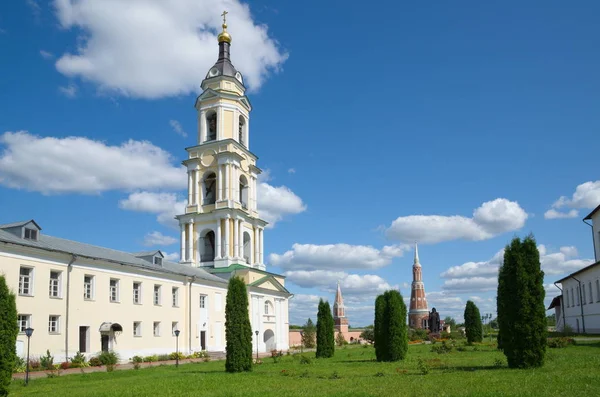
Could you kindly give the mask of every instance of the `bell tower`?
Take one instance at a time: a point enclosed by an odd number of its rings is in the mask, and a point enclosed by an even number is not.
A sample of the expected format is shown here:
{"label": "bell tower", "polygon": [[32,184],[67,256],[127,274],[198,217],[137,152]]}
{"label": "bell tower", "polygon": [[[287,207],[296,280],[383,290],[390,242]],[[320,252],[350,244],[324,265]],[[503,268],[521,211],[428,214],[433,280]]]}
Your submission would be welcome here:
{"label": "bell tower", "polygon": [[184,214],[177,216],[181,230],[181,262],[188,265],[219,268],[237,264],[264,270],[263,247],[263,230],[268,223],[259,218],[257,210],[257,177],[262,172],[256,165],[257,158],[250,150],[249,120],[252,107],[246,95],[242,75],[233,65],[230,58],[231,36],[227,31],[226,15],[224,11],[223,16],[222,32],[218,35],[218,57],[216,63],[210,68],[201,84],[202,92],[195,101],[198,124],[197,145],[186,148],[189,158],[182,163],[187,167],[188,181],[188,199]]}
{"label": "bell tower", "polygon": [[425,293],[423,280],[422,279],[422,268],[419,261],[418,248],[417,244],[415,242],[415,247],[413,269],[413,279],[411,287],[410,309],[408,314],[409,320],[409,327],[417,329],[420,328],[425,329],[429,328],[427,323],[429,316],[428,306]]}
{"label": "bell tower", "polygon": [[338,281],[334,305],[333,306],[333,314],[335,329],[343,334],[348,332],[349,327],[348,324],[348,320],[345,314],[345,308],[342,295],[340,286]]}

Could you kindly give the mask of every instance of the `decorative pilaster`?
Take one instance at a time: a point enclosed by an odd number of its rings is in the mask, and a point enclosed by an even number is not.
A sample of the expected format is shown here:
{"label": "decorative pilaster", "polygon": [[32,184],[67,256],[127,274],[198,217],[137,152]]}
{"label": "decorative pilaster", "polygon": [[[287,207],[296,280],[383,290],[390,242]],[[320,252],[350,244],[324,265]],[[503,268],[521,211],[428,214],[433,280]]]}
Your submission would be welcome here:
{"label": "decorative pilaster", "polygon": [[192,205],[193,197],[193,171],[189,170],[188,171],[188,206],[191,205]]}
{"label": "decorative pilaster", "polygon": [[200,179],[200,170],[195,170],[194,173],[194,192],[195,196],[194,203],[199,205],[203,204],[201,202],[201,197],[200,190],[201,192]]}
{"label": "decorative pilaster", "polygon": [[229,258],[230,256],[230,243],[229,239],[230,233],[230,227],[229,229],[230,223],[230,219],[229,214],[225,220],[225,247],[225,258]]}
{"label": "decorative pilaster", "polygon": [[254,226],[253,231],[253,239],[252,243],[253,251],[253,256],[252,261],[255,265],[259,263],[258,258],[259,258],[258,249],[259,246],[258,241],[258,228]]}
{"label": "decorative pilaster", "polygon": [[188,260],[189,262],[193,262],[194,256],[193,258],[194,237],[194,227],[193,229],[194,221],[190,220],[188,224]]}
{"label": "decorative pilaster", "polygon": [[186,258],[185,245],[186,240],[185,237],[185,224],[181,222],[180,227],[181,234],[180,243],[180,260],[181,262],[185,262]]}
{"label": "decorative pilaster", "polygon": [[263,234],[264,230],[265,229],[261,228],[259,230],[259,238],[260,242],[259,251],[259,263],[262,265],[264,263],[264,259],[263,255],[264,253],[263,248],[264,250],[263,239]]}
{"label": "decorative pilaster", "polygon": [[231,199],[230,187],[231,171],[231,165],[230,167],[228,163],[223,166],[225,170],[225,194],[224,199],[227,200]]}
{"label": "decorative pilaster", "polygon": [[237,255],[239,258],[243,258],[243,238],[242,223],[242,219],[237,219],[238,235],[238,250]]}
{"label": "decorative pilaster", "polygon": [[215,259],[221,259],[222,257],[221,242],[221,218],[217,219],[217,223],[215,243],[216,248]]}
{"label": "decorative pilaster", "polygon": [[204,110],[200,111],[200,132],[199,141],[201,144],[207,141],[208,138],[206,120],[206,112],[207,111]]}

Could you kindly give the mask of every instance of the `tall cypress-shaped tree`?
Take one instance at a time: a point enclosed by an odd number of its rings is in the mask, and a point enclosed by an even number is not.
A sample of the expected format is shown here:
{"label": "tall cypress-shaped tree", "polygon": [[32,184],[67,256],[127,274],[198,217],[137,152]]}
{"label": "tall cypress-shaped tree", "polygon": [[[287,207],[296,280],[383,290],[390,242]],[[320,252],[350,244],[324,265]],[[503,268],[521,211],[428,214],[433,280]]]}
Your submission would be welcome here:
{"label": "tall cypress-shaped tree", "polygon": [[9,387],[11,383],[13,370],[16,356],[16,341],[18,332],[17,319],[16,299],[14,294],[9,290],[4,276],[0,274],[0,396],[7,396]]}
{"label": "tall cypress-shaped tree", "polygon": [[406,306],[399,291],[395,290],[391,290],[386,292],[387,295],[386,300],[387,305],[386,310],[386,321],[388,325],[387,335],[388,339],[388,348],[389,352],[388,359],[390,361],[397,361],[405,358],[408,348],[408,334],[406,317],[407,315]]}
{"label": "tall cypress-shaped tree", "polygon": [[225,311],[226,343],[226,361],[225,366],[227,372],[239,372],[252,370],[252,332],[248,308],[248,296],[245,282],[240,277],[234,276],[229,280]]}
{"label": "tall cypress-shaped tree", "polygon": [[530,235],[521,242],[519,238],[515,238],[505,250],[504,261],[499,277],[498,296],[499,310],[498,322],[500,327],[502,348],[510,368],[527,368],[543,366],[545,355],[547,334],[544,302],[545,292],[543,286],[543,274],[539,258],[539,254],[534,237]]}
{"label": "tall cypress-shaped tree", "polygon": [[317,339],[316,358],[328,358],[333,356],[335,347],[334,334],[334,321],[329,303],[320,299],[318,308],[317,321]]}
{"label": "tall cypress-shaped tree", "polygon": [[388,342],[387,329],[385,318],[386,302],[384,294],[377,296],[375,303],[374,333],[374,344],[377,361],[387,361],[388,349],[387,340]]}
{"label": "tall cypress-shaped tree", "polygon": [[475,303],[470,300],[468,300],[465,307],[464,316],[466,332],[466,335],[468,343],[481,342],[483,337],[482,330],[482,322],[480,312],[478,308]]}

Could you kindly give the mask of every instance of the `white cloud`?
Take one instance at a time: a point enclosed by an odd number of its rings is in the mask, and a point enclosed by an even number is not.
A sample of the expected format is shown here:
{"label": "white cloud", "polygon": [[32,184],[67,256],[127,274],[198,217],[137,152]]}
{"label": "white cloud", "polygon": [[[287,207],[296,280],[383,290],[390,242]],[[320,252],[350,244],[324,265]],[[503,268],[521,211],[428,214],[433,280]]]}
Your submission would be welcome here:
{"label": "white cloud", "polygon": [[289,168],[288,171],[289,174],[295,174],[296,172],[297,171],[293,168]]}
{"label": "white cloud", "polygon": [[431,215],[414,215],[397,218],[386,231],[386,237],[407,242],[417,241],[423,243],[435,243],[460,239],[475,241],[488,239],[503,233],[520,229],[524,225],[529,215],[516,202],[501,198],[483,203],[479,208],[475,209],[471,218],[457,215],[453,216]]}
{"label": "white cloud", "polygon": [[261,217],[268,222],[267,228],[271,228],[286,215],[297,214],[306,211],[306,206],[300,197],[295,194],[292,190],[285,186],[273,186],[265,182],[257,182],[258,211]]}
{"label": "white cloud", "polygon": [[37,191],[46,194],[72,193],[95,194],[110,190],[155,189],[181,189],[187,185],[186,171],[182,168],[172,165],[172,155],[149,142],[129,140],[118,146],[112,146],[105,143],[82,137],[68,137],[62,138],[33,136],[26,131],[18,132],[7,132],[0,136],[0,144],[5,147],[0,156],[0,184],[13,188]]}
{"label": "white cloud", "polygon": [[[599,205],[600,205],[600,180],[596,181],[589,181],[577,186],[571,198],[563,196],[553,203],[552,209],[548,210],[544,215],[546,219],[573,218],[579,216],[579,212],[575,209],[592,209]],[[571,208],[572,209],[564,213],[556,210],[566,207]]]}
{"label": "white cloud", "polygon": [[395,246],[386,246],[381,251],[371,246],[340,244],[319,245],[309,244],[297,244],[292,245],[292,249],[280,255],[274,253],[269,256],[269,261],[272,265],[280,267],[287,270],[324,270],[329,269],[333,270],[340,269],[376,269],[389,265],[393,257],[402,256],[404,252],[410,249],[409,245]]}
{"label": "white cloud", "polygon": [[228,30],[233,38],[231,51],[232,63],[244,74],[246,85],[252,90],[259,89],[271,72],[279,70],[288,56],[269,35],[267,26],[253,22],[249,6],[237,0],[180,0],[176,1],[148,0],[144,1],[116,0],[93,1],[89,0],[55,0],[55,7],[60,24],[66,29],[76,28],[84,33],[75,53],[66,53],[55,63],[58,71],[70,77],[77,76],[95,83],[103,90],[127,96],[147,98],[156,98],[195,92],[208,69],[217,61],[218,49],[216,35],[220,32],[222,21],[219,10],[227,9]]}
{"label": "white cloud", "polygon": [[180,254],[177,252],[171,253],[167,253],[163,252],[164,256],[165,256],[165,260],[172,262],[178,262],[180,258]]}
{"label": "white cloud", "polygon": [[36,19],[40,17],[42,11],[40,5],[34,0],[26,0],[25,2],[30,9]]}
{"label": "white cloud", "polygon": [[377,294],[393,288],[397,288],[397,286],[392,286],[385,280],[379,276],[375,275],[368,275],[350,274],[340,271],[318,270],[309,271],[305,270],[299,270],[295,271],[289,271],[284,273],[288,281],[304,288],[318,288],[323,291],[333,293],[339,281],[344,295],[357,295],[362,296],[365,294]]}
{"label": "white cloud", "polygon": [[66,86],[59,86],[58,88],[60,93],[64,95],[69,98],[73,98],[76,97],[78,89],[76,85],[72,83],[70,83]]}
{"label": "white cloud", "polygon": [[[439,275],[446,280],[442,287],[445,290],[457,292],[476,292],[494,290],[497,288],[497,281],[498,271],[503,262],[504,252],[504,248],[493,256],[490,260],[482,262],[468,262],[459,266],[454,266]],[[560,247],[559,252],[551,252],[545,245],[539,244],[538,248],[542,270],[546,276],[552,276],[569,273],[580,269],[594,262],[593,260],[577,258],[578,254],[576,247],[572,246],[566,246]]]}
{"label": "white cloud", "polygon": [[169,123],[172,128],[174,132],[183,137],[187,137],[187,133],[183,130],[183,128],[179,122],[180,121],[174,120],[170,120]]}
{"label": "white cloud", "polygon": [[162,224],[170,227],[177,228],[178,222],[174,217],[176,215],[183,214],[187,200],[178,200],[176,193],[161,193],[142,191],[130,194],[127,199],[119,201],[119,207],[126,210],[142,212],[147,212],[157,214],[157,221]]}
{"label": "white cloud", "polygon": [[560,219],[571,218],[575,218],[579,216],[579,214],[577,210],[573,209],[567,212],[561,212],[554,209],[550,209],[544,213],[544,218],[547,219]]}
{"label": "white cloud", "polygon": [[179,240],[173,237],[165,235],[158,231],[153,232],[149,233],[144,237],[144,246],[161,246],[176,244]]}
{"label": "white cloud", "polygon": [[44,50],[40,50],[39,52],[42,57],[46,59],[50,59],[54,57],[54,55],[50,52]]}

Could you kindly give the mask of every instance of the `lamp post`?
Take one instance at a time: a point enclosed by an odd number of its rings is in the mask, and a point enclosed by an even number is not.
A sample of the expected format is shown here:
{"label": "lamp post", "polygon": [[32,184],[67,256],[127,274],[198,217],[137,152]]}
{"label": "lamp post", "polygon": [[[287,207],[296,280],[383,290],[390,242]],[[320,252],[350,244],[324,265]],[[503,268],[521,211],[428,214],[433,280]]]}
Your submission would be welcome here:
{"label": "lamp post", "polygon": [[30,344],[30,339],[34,330],[33,328],[29,327],[28,326],[25,330],[25,334],[26,334],[28,340],[27,355],[26,372],[25,385],[28,385],[29,377],[29,364]]}
{"label": "lamp post", "polygon": [[180,329],[179,331],[178,329],[174,331],[176,338],[176,368],[178,368],[179,364],[179,359],[178,342],[178,338],[180,333]]}
{"label": "lamp post", "polygon": [[259,358],[258,353],[259,355],[258,351],[259,347],[258,343],[258,339],[259,331],[257,330],[255,331],[256,339],[256,362],[258,363]]}
{"label": "lamp post", "polygon": [[301,339],[301,354],[303,354],[303,331],[300,331]]}

